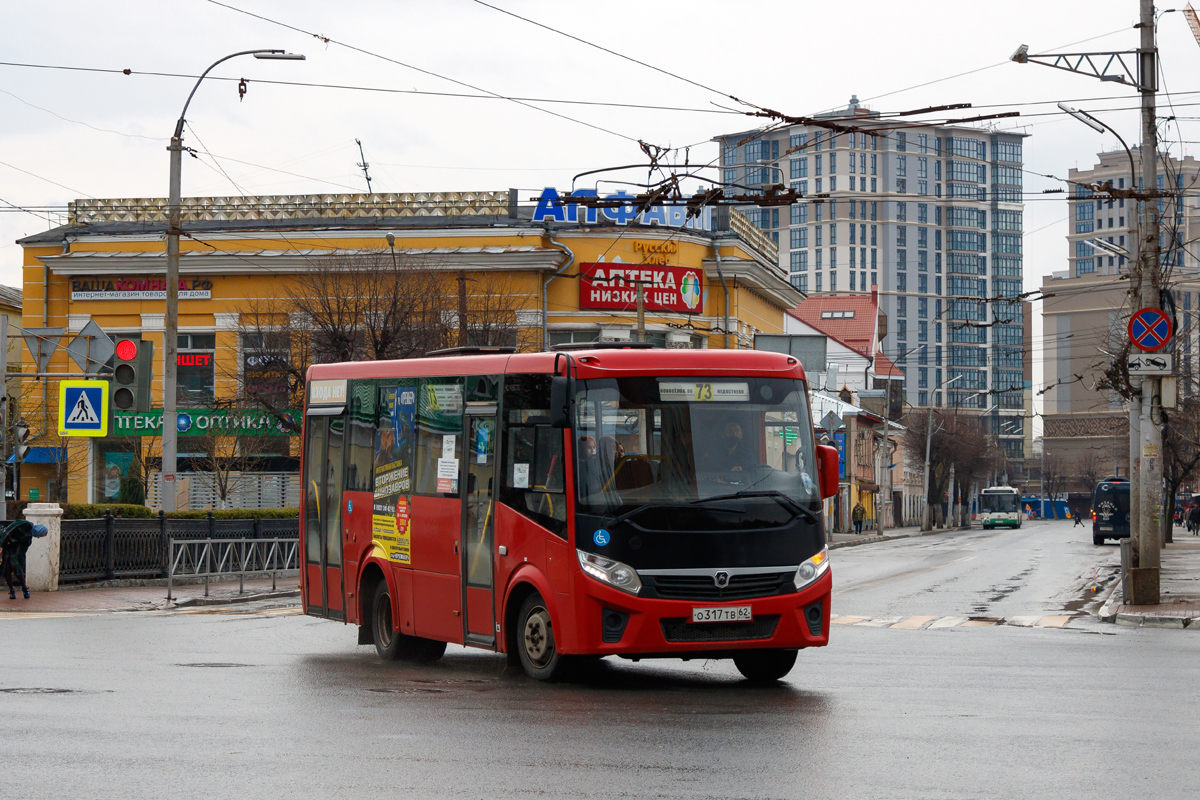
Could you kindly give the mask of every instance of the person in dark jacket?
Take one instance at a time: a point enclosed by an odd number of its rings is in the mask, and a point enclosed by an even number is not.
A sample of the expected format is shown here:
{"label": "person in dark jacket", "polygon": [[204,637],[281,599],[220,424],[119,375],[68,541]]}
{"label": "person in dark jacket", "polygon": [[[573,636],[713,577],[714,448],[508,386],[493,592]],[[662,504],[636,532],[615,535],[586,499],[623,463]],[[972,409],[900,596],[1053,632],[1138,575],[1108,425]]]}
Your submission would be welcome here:
{"label": "person in dark jacket", "polygon": [[1188,515],[1189,528],[1194,536],[1200,534],[1200,504],[1195,504],[1192,508]]}
{"label": "person in dark jacket", "polygon": [[46,536],[47,528],[43,525],[34,525],[27,520],[16,520],[9,524],[0,535],[0,561],[2,565],[4,578],[9,588],[9,599],[16,599],[15,587],[19,584],[25,599],[30,599],[30,593],[26,583],[26,555],[34,537]]}

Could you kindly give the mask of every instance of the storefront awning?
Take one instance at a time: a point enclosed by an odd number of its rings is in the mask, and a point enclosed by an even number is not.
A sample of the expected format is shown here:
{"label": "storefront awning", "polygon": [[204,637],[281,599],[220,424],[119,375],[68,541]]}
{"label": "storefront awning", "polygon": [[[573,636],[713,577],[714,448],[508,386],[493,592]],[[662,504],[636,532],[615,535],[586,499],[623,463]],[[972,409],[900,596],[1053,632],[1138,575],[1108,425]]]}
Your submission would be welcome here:
{"label": "storefront awning", "polygon": [[[65,459],[65,448],[52,447],[46,446],[31,446],[26,454],[23,463],[57,463]],[[16,463],[16,457],[15,453],[9,456],[8,463]]]}

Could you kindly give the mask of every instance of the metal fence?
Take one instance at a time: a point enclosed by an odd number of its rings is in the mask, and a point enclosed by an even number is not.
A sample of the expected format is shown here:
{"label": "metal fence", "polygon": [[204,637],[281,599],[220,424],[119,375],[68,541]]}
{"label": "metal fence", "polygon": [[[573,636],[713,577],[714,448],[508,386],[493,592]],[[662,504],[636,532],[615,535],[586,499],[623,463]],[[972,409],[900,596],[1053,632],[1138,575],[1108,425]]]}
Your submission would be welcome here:
{"label": "metal fence", "polygon": [[287,538],[245,539],[228,539],[170,540],[168,546],[167,599],[172,600],[173,581],[177,578],[204,578],[205,596],[208,596],[210,577],[238,575],[240,594],[244,589],[244,581],[247,574],[271,573],[273,592],[280,572],[298,569],[299,538]]}
{"label": "metal fence", "polygon": [[170,519],[160,513],[155,519],[120,518],[107,515],[103,518],[62,521],[59,574],[60,583],[129,578],[169,578],[170,541],[211,540],[245,540],[298,539],[298,519],[248,519],[218,520],[211,516],[200,519]]}

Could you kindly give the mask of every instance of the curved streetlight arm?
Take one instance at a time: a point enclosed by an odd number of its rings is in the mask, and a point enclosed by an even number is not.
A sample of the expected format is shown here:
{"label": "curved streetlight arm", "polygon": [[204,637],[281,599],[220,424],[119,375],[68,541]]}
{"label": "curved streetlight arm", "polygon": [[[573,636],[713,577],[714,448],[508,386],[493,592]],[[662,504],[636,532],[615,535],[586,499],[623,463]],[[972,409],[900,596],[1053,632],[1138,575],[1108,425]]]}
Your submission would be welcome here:
{"label": "curved streetlight arm", "polygon": [[181,140],[187,110],[195,94],[203,80],[215,67],[228,60],[245,55],[282,55],[286,51],[279,49],[257,49],[237,52],[223,57],[212,64],[201,74],[188,96],[176,126],[173,138]]}

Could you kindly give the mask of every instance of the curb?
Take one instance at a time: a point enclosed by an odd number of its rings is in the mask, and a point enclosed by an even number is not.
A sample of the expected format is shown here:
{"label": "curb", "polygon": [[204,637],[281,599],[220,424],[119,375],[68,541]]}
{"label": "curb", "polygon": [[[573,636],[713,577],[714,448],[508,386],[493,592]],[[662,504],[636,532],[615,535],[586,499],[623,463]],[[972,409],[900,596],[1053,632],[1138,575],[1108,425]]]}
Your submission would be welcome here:
{"label": "curb", "polygon": [[192,598],[176,602],[172,605],[177,608],[224,605],[252,602],[269,599],[300,597],[300,590],[296,589],[237,596],[215,597],[202,597]]}
{"label": "curb", "polygon": [[859,540],[833,543],[828,544],[828,549],[832,550],[847,547],[854,547],[868,544],[899,540],[914,537],[906,534],[907,535],[887,536],[876,536]]}

